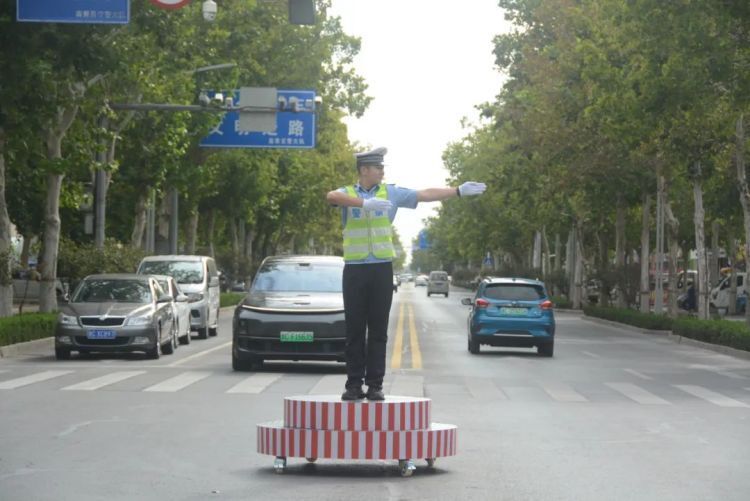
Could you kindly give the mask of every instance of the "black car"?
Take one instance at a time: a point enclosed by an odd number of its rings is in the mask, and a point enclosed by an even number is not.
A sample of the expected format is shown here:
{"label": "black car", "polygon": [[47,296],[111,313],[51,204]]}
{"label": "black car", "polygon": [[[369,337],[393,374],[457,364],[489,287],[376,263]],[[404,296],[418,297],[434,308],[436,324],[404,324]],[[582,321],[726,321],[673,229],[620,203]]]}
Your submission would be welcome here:
{"label": "black car", "polygon": [[262,364],[264,360],[278,359],[293,360],[323,360],[344,361],[345,339],[345,325],[342,286],[344,260],[339,256],[272,256],[265,259],[261,265],[244,300],[235,310],[233,321],[233,336],[232,365],[235,370],[249,370]]}

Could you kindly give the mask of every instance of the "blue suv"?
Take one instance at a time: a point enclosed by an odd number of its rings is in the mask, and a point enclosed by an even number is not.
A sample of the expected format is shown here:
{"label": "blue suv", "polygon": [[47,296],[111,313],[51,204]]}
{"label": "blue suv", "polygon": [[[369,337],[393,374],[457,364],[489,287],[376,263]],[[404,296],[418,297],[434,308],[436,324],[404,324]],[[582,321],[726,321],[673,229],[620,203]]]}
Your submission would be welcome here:
{"label": "blue suv", "polygon": [[553,357],[554,347],[555,322],[552,302],[549,298],[543,282],[536,280],[517,278],[488,278],[481,281],[474,299],[464,298],[461,303],[472,307],[468,320],[468,350],[473,354],[480,353],[480,345],[507,347],[537,347],[539,356]]}

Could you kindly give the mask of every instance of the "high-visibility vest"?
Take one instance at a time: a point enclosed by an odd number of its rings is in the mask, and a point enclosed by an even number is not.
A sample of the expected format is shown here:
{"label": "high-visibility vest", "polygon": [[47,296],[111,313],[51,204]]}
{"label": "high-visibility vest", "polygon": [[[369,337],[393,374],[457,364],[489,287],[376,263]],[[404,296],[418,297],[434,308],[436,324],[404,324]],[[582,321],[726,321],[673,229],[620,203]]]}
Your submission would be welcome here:
{"label": "high-visibility vest", "polygon": [[[370,253],[379,259],[393,259],[395,255],[392,239],[392,229],[387,211],[366,211],[359,207],[347,207],[347,213],[346,224],[343,230],[343,239],[344,261],[365,260]],[[388,200],[386,185],[380,184],[375,196],[382,199]],[[359,197],[353,186],[346,186],[348,196]]]}

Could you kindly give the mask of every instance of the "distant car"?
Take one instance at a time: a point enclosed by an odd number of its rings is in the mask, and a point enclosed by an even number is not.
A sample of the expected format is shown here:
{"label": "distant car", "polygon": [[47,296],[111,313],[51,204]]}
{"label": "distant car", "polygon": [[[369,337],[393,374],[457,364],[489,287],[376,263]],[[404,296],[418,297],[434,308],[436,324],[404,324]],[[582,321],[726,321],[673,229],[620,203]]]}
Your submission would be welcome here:
{"label": "distant car", "polygon": [[246,285],[244,281],[236,281],[232,283],[231,287],[231,291],[234,292],[245,292],[246,288]]}
{"label": "distant car", "polygon": [[536,280],[517,278],[489,278],[481,281],[474,298],[464,298],[461,303],[472,307],[468,320],[468,350],[473,354],[479,354],[481,345],[508,347],[537,347],[539,355],[553,357],[554,347],[555,321],[552,302],[549,298],[544,283]]}
{"label": "distant car", "polygon": [[429,297],[433,294],[444,294],[446,298],[449,296],[449,284],[447,271],[431,271],[428,278],[427,289],[427,296]]}
{"label": "distant car", "polygon": [[190,326],[190,309],[188,296],[181,291],[178,285],[173,277],[165,275],[153,275],[157,280],[162,289],[173,298],[172,304],[173,314],[175,321],[175,325],[180,344],[186,345],[190,343],[190,335],[191,331]]}
{"label": "distant car", "polygon": [[393,275],[393,292],[398,292],[398,286],[399,288],[400,281],[396,275]]}
{"label": "distant car", "polygon": [[420,275],[416,277],[415,282],[415,286],[427,286],[428,284],[428,277],[425,275]]}
{"label": "distant car", "polygon": [[246,297],[235,311],[233,321],[232,365],[234,370],[250,370],[270,359],[303,360],[323,360],[344,361],[346,336],[342,284],[344,261],[340,256],[272,256],[265,259],[259,268]]}
{"label": "distant car", "polygon": [[134,274],[101,274],[86,277],[77,286],[69,302],[61,303],[55,331],[55,352],[57,360],[70,358],[71,353],[142,351],[150,358],[158,359],[161,353],[172,354],[177,344],[177,337],[173,325],[172,296],[165,292],[154,277]]}
{"label": "distant car", "polygon": [[[716,286],[710,291],[710,304],[714,307],[726,311],[729,306],[729,297],[731,286],[731,276],[728,275],[722,278]],[[738,298],[744,295],[746,290],[745,285],[746,272],[736,272],[736,293]]]}

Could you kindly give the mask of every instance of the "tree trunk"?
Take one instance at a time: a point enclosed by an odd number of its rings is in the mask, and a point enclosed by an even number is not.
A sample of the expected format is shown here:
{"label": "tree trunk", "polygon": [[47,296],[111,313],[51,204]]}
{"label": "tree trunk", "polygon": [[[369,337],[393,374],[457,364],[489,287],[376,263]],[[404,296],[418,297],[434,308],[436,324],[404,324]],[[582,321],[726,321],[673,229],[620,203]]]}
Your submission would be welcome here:
{"label": "tree trunk", "polygon": [[577,221],[576,223],[575,238],[575,259],[574,282],[573,305],[574,309],[578,309],[582,308],[583,304],[584,260],[581,222]]}
{"label": "tree trunk", "polygon": [[551,274],[551,251],[548,236],[547,238],[546,227],[543,226],[542,231],[543,257],[542,265],[543,271],[544,276]]}
{"label": "tree trunk", "polygon": [[214,209],[210,209],[209,213],[207,229],[207,241],[209,249],[209,256],[215,259],[215,254],[214,243],[213,241],[214,237],[216,217],[216,212]]}
{"label": "tree trunk", "polygon": [[650,216],[651,198],[650,194],[646,193],[643,195],[642,214],[641,248],[640,259],[641,268],[640,273],[640,311],[644,313],[650,313],[650,280],[649,273],[650,251]]}
{"label": "tree trunk", "polygon": [[195,254],[199,219],[199,214],[197,208],[192,208],[189,213],[188,226],[186,233],[186,253],[191,255]]}
{"label": "tree trunk", "polygon": [[240,254],[239,241],[236,219],[235,217],[229,216],[228,218],[230,234],[232,255],[232,276],[235,281],[238,277],[239,267],[239,252]]}
{"label": "tree trunk", "polygon": [[561,253],[562,252],[561,241],[559,233],[555,233],[555,252],[554,267],[554,271],[556,272],[560,271],[561,267],[562,258]]}
{"label": "tree trunk", "polygon": [[13,285],[11,265],[12,258],[11,224],[7,209],[5,194],[5,163],[4,159],[5,149],[5,133],[4,128],[0,126],[0,317],[12,316],[13,302]]}
{"label": "tree trunk", "polygon": [[28,269],[28,265],[31,246],[36,237],[32,236],[23,235],[23,241],[20,259],[20,264],[21,268],[25,270]]}
{"label": "tree trunk", "polygon": [[625,232],[626,228],[625,215],[625,204],[621,193],[618,192],[616,202],[616,214],[615,237],[615,262],[617,270],[617,297],[616,306],[619,308],[627,308],[627,299],[625,295],[626,289],[624,283],[625,249]]}
{"label": "tree trunk", "polygon": [[568,283],[568,292],[569,298],[572,303],[575,286],[574,276],[575,272],[575,256],[576,252],[575,239],[575,234],[574,227],[570,229],[566,245],[565,268],[566,276]]}
{"label": "tree trunk", "polygon": [[718,258],[719,250],[719,232],[720,230],[719,221],[713,220],[711,226],[711,253],[708,268],[708,277],[709,289],[718,284],[719,270]]}
{"label": "tree trunk", "polygon": [[735,260],[737,252],[737,248],[736,239],[732,236],[728,239],[730,244],[730,251],[731,262],[730,260],[731,268],[729,298],[728,313],[732,315],[736,314],[737,286],[737,277],[735,265]]}
{"label": "tree trunk", "polygon": [[[738,188],[740,195],[740,200],[743,211],[743,219],[745,234],[744,252],[746,264],[750,255],[750,190],[748,186],[745,164],[745,138],[743,121],[745,119],[741,113],[736,123],[736,149],[735,153],[738,183]],[[750,306],[746,308],[746,324],[750,327]],[[750,286],[746,283],[745,285],[746,289]],[[747,275],[745,279],[747,282]]]}
{"label": "tree trunk", "polygon": [[664,195],[664,213],[668,229],[667,236],[667,241],[669,250],[668,271],[669,269],[668,280],[668,313],[670,317],[676,318],[677,314],[677,261],[679,253],[679,221],[674,215],[671,207],[671,203],[669,195],[669,186],[665,184]]}
{"label": "tree trunk", "polygon": [[693,181],[694,209],[694,220],[697,258],[698,284],[697,290],[698,312],[698,317],[702,319],[708,319],[709,314],[708,301],[708,274],[705,243],[704,218],[704,213],[702,191],[702,184],[700,178],[700,164],[697,162],[697,175]]}
{"label": "tree trunk", "polygon": [[143,244],[147,215],[148,192],[139,191],[138,197],[136,201],[135,210],[135,215],[133,229],[131,235],[131,246],[135,248],[141,248]]}

